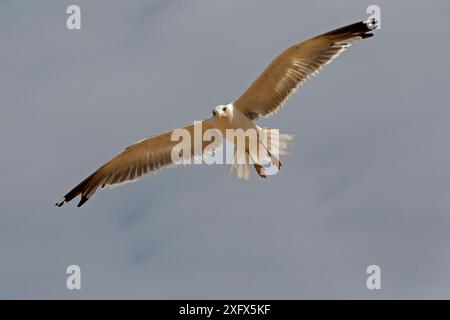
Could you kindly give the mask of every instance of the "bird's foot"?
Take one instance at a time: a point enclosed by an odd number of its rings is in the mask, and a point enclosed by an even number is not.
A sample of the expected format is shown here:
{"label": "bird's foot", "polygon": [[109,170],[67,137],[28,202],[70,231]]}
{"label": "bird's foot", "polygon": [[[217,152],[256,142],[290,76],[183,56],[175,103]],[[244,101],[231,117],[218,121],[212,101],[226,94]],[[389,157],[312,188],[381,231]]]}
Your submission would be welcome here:
{"label": "bird's foot", "polygon": [[267,177],[264,170],[263,166],[262,166],[258,164],[254,164],[254,167],[259,176],[263,178],[267,178]]}
{"label": "bird's foot", "polygon": [[273,156],[271,156],[271,160],[273,165],[276,166],[277,166],[278,170],[280,170],[282,165],[282,162],[280,160]]}

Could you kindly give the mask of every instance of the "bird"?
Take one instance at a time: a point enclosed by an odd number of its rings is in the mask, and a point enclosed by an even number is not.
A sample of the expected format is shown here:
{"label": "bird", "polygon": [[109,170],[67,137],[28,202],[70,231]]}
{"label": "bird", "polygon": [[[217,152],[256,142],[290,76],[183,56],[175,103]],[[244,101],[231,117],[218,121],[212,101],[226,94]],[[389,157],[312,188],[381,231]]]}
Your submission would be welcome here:
{"label": "bird", "polygon": [[[219,131],[223,133],[228,129],[254,129],[260,136],[269,136],[276,131],[269,128],[260,128],[255,121],[261,117],[267,117],[279,111],[281,107],[285,105],[287,100],[305,81],[318,72],[350,46],[353,41],[368,38],[374,35],[373,31],[378,28],[376,20],[367,20],[354,23],[319,35],[291,46],[276,57],[263,72],[247,89],[244,93],[230,103],[215,106],[212,111],[212,116],[199,123],[203,133],[210,129]],[[172,140],[173,130],[165,133],[149,137],[139,141],[129,146],[95,171],[65,195],[55,205],[59,207],[80,195],[79,207],[86,203],[99,188],[112,187],[134,181],[159,169],[165,167],[177,165],[173,158],[173,151],[178,142]],[[239,178],[248,179],[250,161],[245,160],[251,157],[247,148],[244,154],[244,161],[233,164],[231,168],[236,170]],[[280,170],[282,164],[278,157],[272,154],[271,150],[276,148],[265,144],[264,149],[271,165]],[[286,153],[288,141],[292,140],[292,135],[284,134],[278,134],[278,142],[279,154]],[[265,166],[257,160],[252,163],[256,173],[263,178],[267,177]],[[203,140],[200,150],[194,151],[194,145],[186,151],[195,157],[208,146]],[[181,128],[190,134],[194,134],[196,124],[192,124]]]}

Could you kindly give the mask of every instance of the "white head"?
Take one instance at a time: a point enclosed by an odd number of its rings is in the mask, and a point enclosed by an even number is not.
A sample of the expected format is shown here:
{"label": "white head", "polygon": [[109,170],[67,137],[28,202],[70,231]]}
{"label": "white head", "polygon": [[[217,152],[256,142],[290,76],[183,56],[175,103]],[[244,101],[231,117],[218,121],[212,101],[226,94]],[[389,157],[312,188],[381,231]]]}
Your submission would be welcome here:
{"label": "white head", "polygon": [[229,120],[231,120],[233,116],[233,106],[232,104],[228,104],[226,105],[217,105],[212,111],[213,116],[217,119],[225,118]]}

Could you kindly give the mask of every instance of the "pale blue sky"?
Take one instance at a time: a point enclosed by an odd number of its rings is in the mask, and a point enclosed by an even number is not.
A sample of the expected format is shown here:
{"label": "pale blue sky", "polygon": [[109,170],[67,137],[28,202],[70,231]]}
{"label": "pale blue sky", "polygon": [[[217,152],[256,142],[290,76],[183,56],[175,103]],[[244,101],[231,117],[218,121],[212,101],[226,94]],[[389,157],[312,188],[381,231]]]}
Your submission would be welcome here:
{"label": "pale blue sky", "polygon": [[[196,166],[167,170],[125,187],[100,192],[80,210],[73,203],[57,209],[53,203],[98,166],[133,141],[208,117],[214,105],[229,102],[240,94],[281,50],[306,38],[366,18],[365,9],[374,1],[136,1],[20,1],[0,2],[0,79],[1,97],[0,120],[0,298],[8,298],[370,298],[450,298],[450,172],[448,80],[450,28],[448,24],[449,1],[377,1],[382,11],[382,29],[371,39],[357,43],[297,92],[283,111],[261,123],[296,135],[281,172],[265,181],[254,175],[246,182],[227,176],[225,166]],[[66,266],[77,263],[82,269],[82,290],[76,292],[65,289]],[[382,291],[367,291],[365,268],[373,263],[382,266]],[[82,7],[82,31],[68,31],[65,24],[67,6],[75,3]]]}

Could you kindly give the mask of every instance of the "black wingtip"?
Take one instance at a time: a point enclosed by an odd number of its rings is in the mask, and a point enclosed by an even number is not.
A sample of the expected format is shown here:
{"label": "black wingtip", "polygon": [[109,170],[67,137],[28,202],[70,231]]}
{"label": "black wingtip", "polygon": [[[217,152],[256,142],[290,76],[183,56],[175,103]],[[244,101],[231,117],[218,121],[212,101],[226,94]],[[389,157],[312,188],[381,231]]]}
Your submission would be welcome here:
{"label": "black wingtip", "polygon": [[78,203],[77,207],[81,207],[85,202],[89,200],[89,198],[85,196],[82,195],[81,198],[80,202]]}
{"label": "black wingtip", "polygon": [[363,39],[368,38],[373,36],[373,31],[378,28],[378,22],[374,19],[369,20],[357,22],[331,31],[327,33],[327,35],[336,36],[345,36],[352,35],[359,36]]}
{"label": "black wingtip", "polygon": [[369,30],[374,30],[378,28],[378,25],[379,21],[378,21],[374,18],[370,19],[372,20],[367,20],[364,22]]}
{"label": "black wingtip", "polygon": [[361,35],[361,39],[364,39],[369,38],[375,35],[372,33],[366,33]]}
{"label": "black wingtip", "polygon": [[65,197],[64,199],[63,197],[61,200],[56,203],[55,202],[55,206],[59,207],[63,206],[63,205],[66,201]]}

